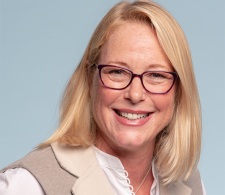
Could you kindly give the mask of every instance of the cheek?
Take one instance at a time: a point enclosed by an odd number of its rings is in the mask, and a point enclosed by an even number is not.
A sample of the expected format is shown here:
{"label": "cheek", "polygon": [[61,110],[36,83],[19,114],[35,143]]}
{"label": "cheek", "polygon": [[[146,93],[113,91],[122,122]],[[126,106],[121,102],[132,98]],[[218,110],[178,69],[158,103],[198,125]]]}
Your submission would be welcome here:
{"label": "cheek", "polygon": [[93,113],[95,116],[97,121],[100,119],[98,118],[102,118],[106,117],[107,113],[106,112],[110,109],[110,105],[115,101],[116,97],[114,90],[109,89],[103,86],[103,85],[98,77],[98,75],[96,75],[93,80],[92,88],[91,93],[92,109]]}
{"label": "cheek", "polygon": [[164,120],[167,123],[169,123],[173,115],[174,105],[174,95],[175,97],[174,91],[170,91],[168,94],[160,95],[155,96],[154,100],[153,100],[156,107],[159,115],[161,116],[160,120]]}
{"label": "cheek", "polygon": [[107,88],[104,87],[101,82],[100,79],[96,78],[97,79],[94,79],[91,95],[92,102],[94,107],[99,107],[106,104],[107,105],[109,101],[109,95],[107,94],[111,93],[106,91],[108,91]]}
{"label": "cheek", "polygon": [[96,73],[93,78],[93,81],[91,86],[90,87],[91,95],[90,93],[92,102],[95,107],[101,107],[102,110],[103,108],[104,107],[108,107],[112,104],[120,97],[121,97],[121,91],[119,90],[113,90],[105,87],[102,83],[100,79],[98,74]]}
{"label": "cheek", "polygon": [[159,98],[157,98],[156,103],[156,104],[160,111],[161,110],[169,111],[174,110],[170,108],[173,108],[174,100],[173,96],[171,95],[168,96],[162,96]]}

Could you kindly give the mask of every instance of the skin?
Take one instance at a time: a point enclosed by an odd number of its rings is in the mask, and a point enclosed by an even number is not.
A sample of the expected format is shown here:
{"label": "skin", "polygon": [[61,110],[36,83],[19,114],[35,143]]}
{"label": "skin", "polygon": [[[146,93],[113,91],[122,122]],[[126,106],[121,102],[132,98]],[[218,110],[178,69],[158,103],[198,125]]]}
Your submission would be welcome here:
{"label": "skin", "polygon": [[[144,89],[139,78],[135,77],[130,86],[123,90],[114,90],[104,87],[100,80],[98,70],[94,74],[93,80],[90,84],[90,93],[92,101],[92,110],[94,118],[97,124],[98,138],[96,143],[96,147],[105,152],[119,158],[128,172],[130,179],[135,191],[140,184],[151,164],[156,137],[158,133],[166,127],[172,118],[175,93],[175,86],[167,94],[151,94]],[[127,68],[137,74],[141,74],[145,71],[155,70],[168,71],[174,71],[168,60],[159,43],[155,33],[149,25],[137,22],[129,22],[119,27],[110,35],[108,40],[102,47],[100,59],[98,64],[116,65]],[[141,119],[134,121],[122,118],[122,119],[116,114],[115,110],[125,111],[131,113],[150,113],[147,119]],[[148,194],[153,180],[152,173],[150,173],[137,194]]]}

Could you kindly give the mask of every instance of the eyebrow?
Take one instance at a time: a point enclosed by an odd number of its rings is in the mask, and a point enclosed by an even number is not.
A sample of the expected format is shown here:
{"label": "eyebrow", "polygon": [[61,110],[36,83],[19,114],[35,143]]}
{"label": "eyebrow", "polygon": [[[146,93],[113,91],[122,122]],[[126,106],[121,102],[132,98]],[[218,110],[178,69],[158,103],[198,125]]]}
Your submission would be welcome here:
{"label": "eyebrow", "polygon": [[110,64],[116,65],[120,65],[128,67],[128,64],[124,62],[120,61],[109,61],[108,64],[112,65]]}
{"label": "eyebrow", "polygon": [[152,68],[161,68],[168,69],[166,66],[159,64],[151,64],[147,67]]}
{"label": "eyebrow", "polygon": [[[159,64],[150,64],[148,67],[147,65],[148,69],[157,69],[155,68],[165,69],[169,71],[169,68],[163,65]],[[113,65],[118,65],[124,67],[124,66],[129,69],[129,65],[127,63],[120,61],[109,61],[108,64]]]}

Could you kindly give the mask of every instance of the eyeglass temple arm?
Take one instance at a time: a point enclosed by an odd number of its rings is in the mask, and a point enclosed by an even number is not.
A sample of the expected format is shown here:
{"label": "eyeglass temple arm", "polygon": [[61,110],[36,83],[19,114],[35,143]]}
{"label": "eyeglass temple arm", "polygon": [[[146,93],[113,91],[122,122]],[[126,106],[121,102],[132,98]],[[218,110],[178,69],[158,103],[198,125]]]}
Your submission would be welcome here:
{"label": "eyeglass temple arm", "polygon": [[91,65],[87,67],[86,66],[86,70],[92,67],[93,66],[99,67],[97,66],[99,65],[95,63]]}

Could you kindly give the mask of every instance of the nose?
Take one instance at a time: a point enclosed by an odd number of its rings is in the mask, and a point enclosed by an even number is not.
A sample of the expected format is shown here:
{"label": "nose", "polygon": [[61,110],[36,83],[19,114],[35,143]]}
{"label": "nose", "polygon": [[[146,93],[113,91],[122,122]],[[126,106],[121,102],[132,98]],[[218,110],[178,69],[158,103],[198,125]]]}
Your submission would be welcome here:
{"label": "nose", "polygon": [[145,100],[146,96],[146,91],[143,86],[141,82],[141,79],[137,77],[134,77],[131,83],[125,90],[124,96],[125,98],[130,100],[133,103],[137,103],[141,101]]}

